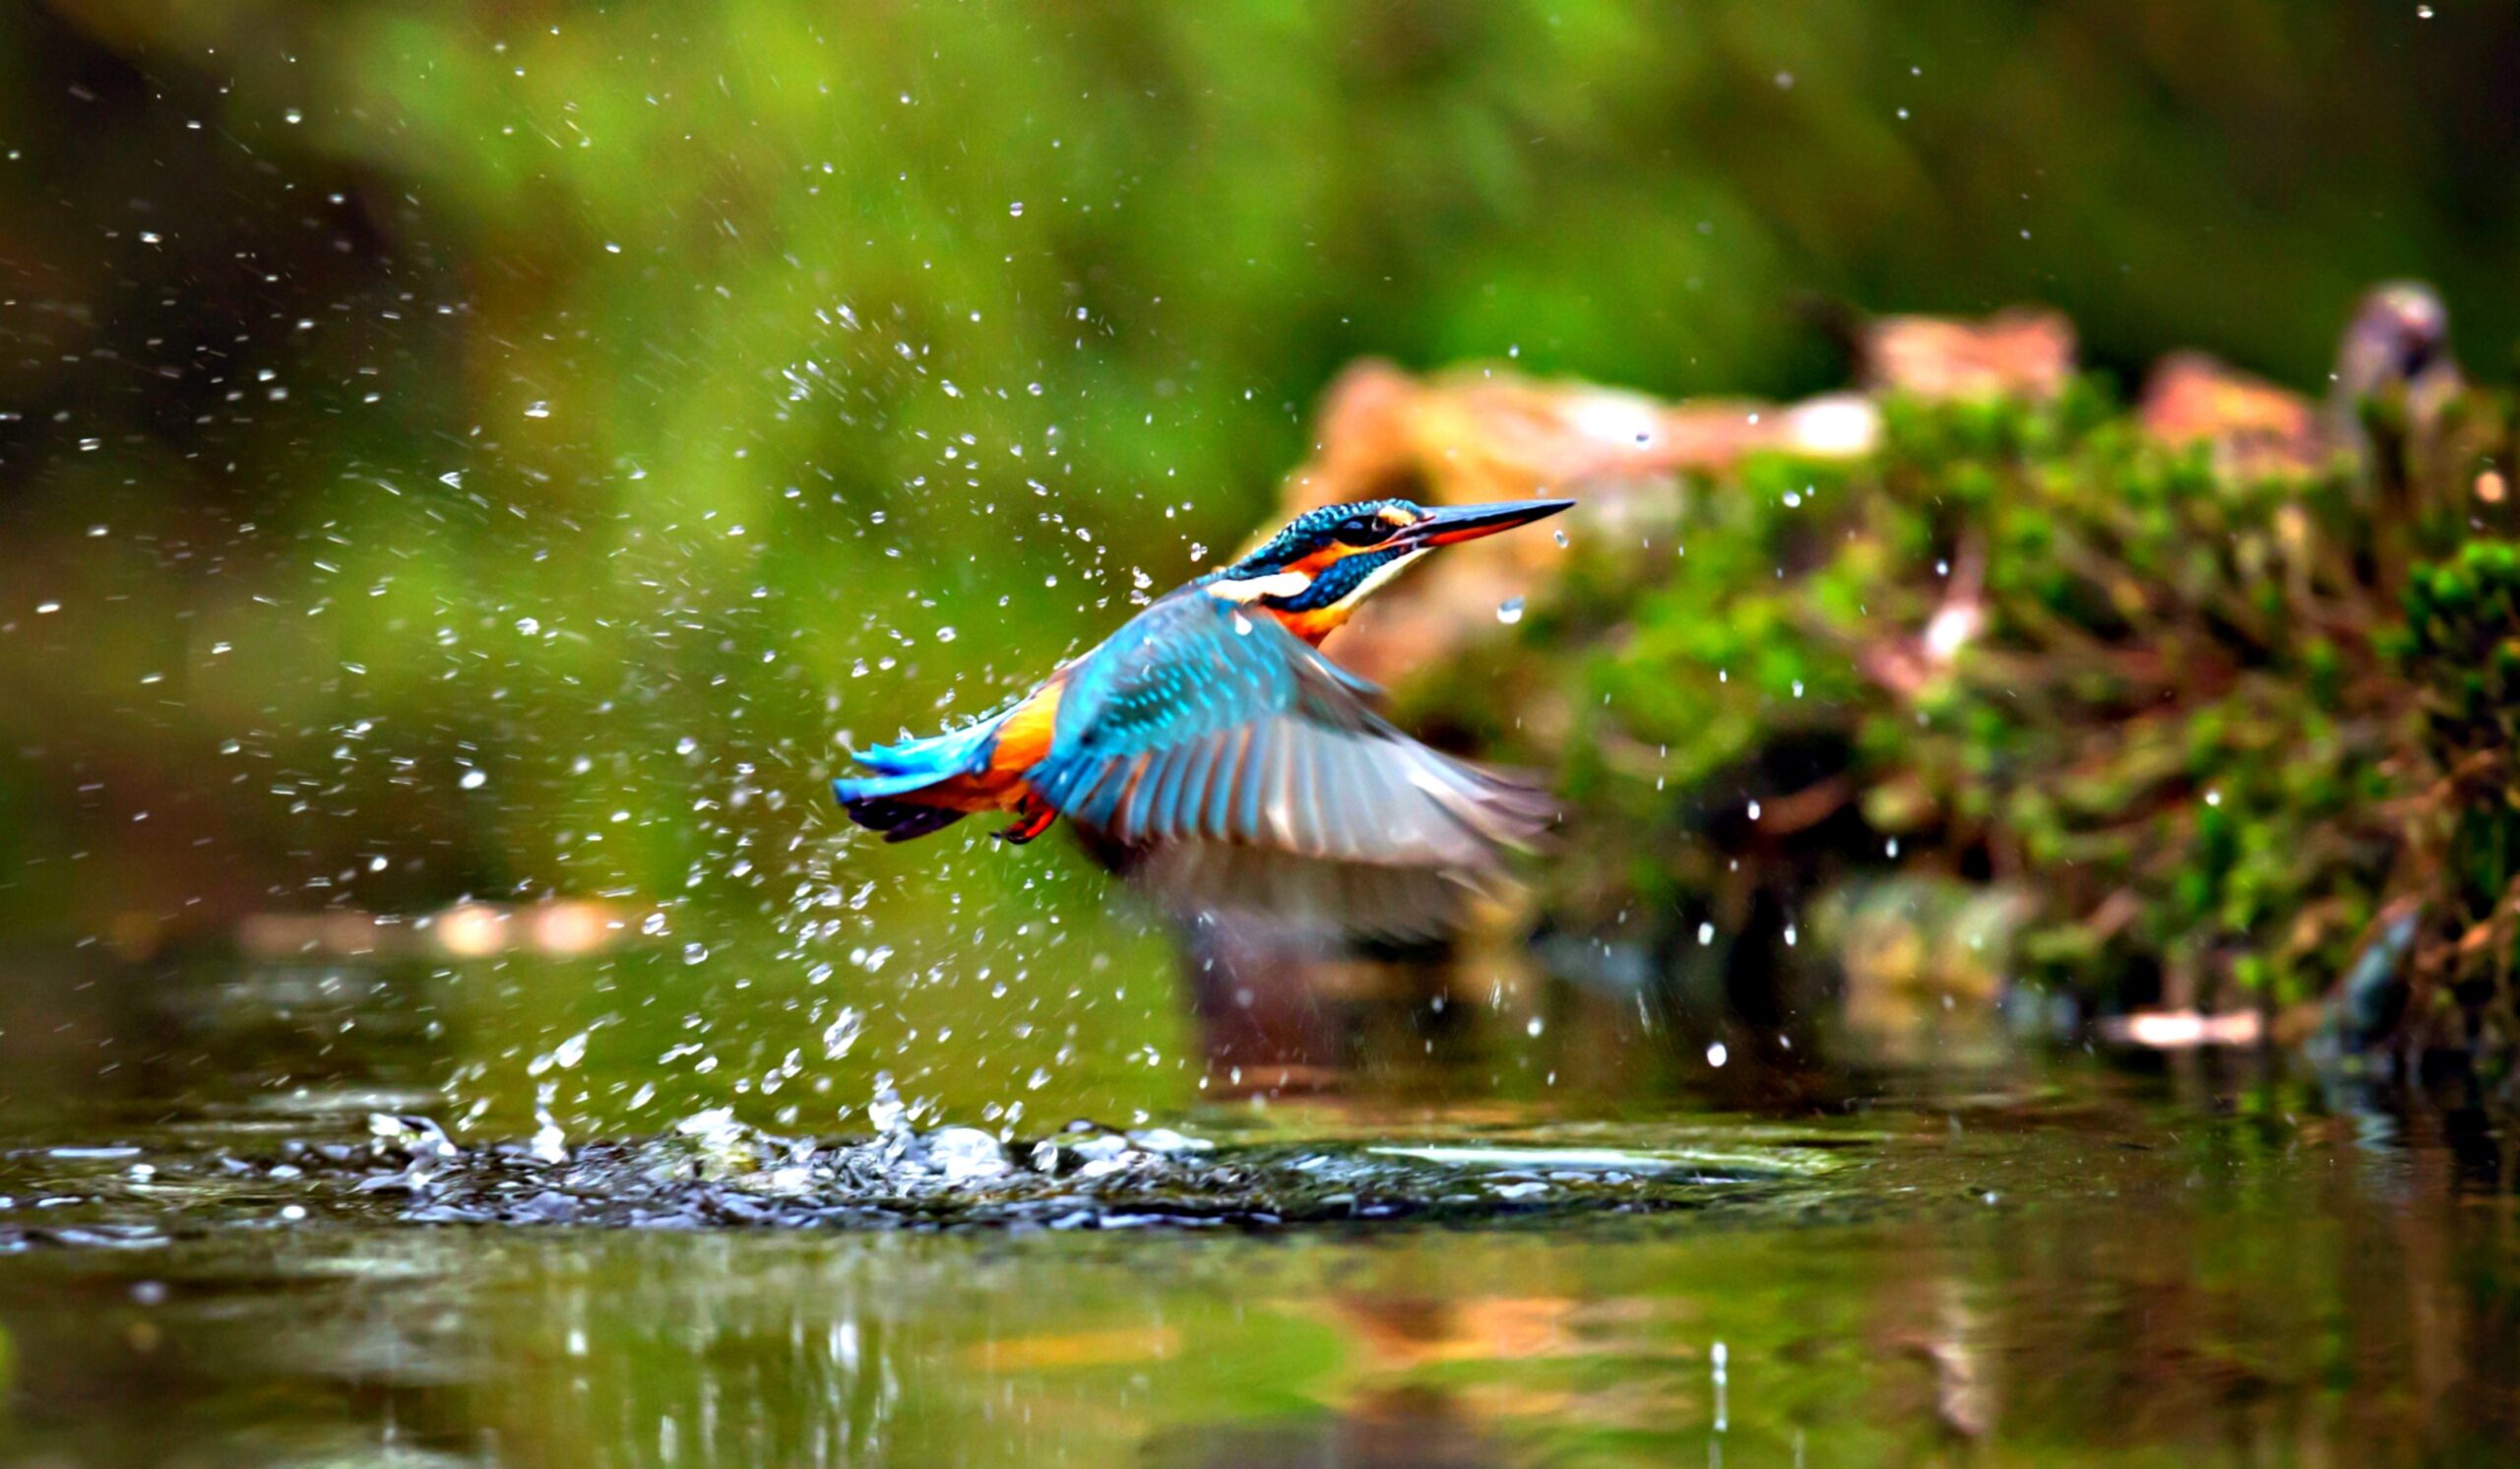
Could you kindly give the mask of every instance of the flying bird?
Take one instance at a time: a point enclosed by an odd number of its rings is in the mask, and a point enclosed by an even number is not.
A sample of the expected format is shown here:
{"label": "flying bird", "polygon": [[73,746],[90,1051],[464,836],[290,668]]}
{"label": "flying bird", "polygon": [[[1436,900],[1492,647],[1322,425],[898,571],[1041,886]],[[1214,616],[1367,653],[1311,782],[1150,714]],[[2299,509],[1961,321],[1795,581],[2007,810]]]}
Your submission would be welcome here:
{"label": "flying bird", "polygon": [[1307,510],[1249,554],[1156,601],[1105,640],[992,715],[944,734],[855,752],[865,774],[836,780],[834,793],[851,820],[895,842],[925,836],[980,811],[1012,813],[998,838],[1026,844],[1066,816],[1098,857],[1188,918],[1231,914],[1341,933],[1411,937],[1442,932],[1465,897],[1502,871],[1507,852],[1534,847],[1555,817],[1553,802],[1526,777],[1454,759],[1414,739],[1377,713],[1378,689],[1317,651],[1365,599],[1429,551],[1554,516],[1574,502],[1546,499],[1436,508],[1389,497]]}

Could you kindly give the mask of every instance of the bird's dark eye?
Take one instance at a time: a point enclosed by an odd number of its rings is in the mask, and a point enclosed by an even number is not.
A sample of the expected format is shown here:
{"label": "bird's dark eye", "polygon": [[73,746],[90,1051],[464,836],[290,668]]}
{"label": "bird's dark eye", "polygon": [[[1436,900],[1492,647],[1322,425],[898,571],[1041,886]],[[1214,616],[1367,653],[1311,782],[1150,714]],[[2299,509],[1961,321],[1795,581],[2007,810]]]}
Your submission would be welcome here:
{"label": "bird's dark eye", "polygon": [[1331,534],[1336,541],[1352,546],[1368,546],[1378,544],[1390,538],[1393,528],[1377,516],[1360,516],[1342,521],[1332,528]]}

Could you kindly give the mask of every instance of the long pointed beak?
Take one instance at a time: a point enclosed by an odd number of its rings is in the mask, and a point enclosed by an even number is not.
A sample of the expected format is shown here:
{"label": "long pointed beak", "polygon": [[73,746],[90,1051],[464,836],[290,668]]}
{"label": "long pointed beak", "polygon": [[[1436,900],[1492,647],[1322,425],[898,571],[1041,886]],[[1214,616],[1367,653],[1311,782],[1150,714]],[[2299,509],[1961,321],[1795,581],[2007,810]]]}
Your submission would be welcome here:
{"label": "long pointed beak", "polygon": [[1492,503],[1431,509],[1426,518],[1397,533],[1395,543],[1425,547],[1444,545],[1491,535],[1552,516],[1571,507],[1576,502],[1563,498]]}

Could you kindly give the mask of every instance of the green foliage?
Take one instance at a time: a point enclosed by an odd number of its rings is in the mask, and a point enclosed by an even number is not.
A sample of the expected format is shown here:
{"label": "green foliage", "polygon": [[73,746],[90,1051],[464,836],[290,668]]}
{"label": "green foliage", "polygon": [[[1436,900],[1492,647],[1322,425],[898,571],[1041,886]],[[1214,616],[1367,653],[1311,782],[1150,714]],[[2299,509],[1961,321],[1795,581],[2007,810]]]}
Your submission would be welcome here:
{"label": "green foliage", "polygon": [[2413,688],[2425,730],[2421,760],[2410,761],[2409,778],[2423,783],[2416,808],[2424,825],[2426,885],[2439,940],[2429,952],[2417,951],[2462,999],[2490,1006],[2508,1034],[2520,1034],[2510,1010],[2515,941],[2520,943],[2520,547],[2505,540],[2471,543],[2409,576],[2403,593],[2406,626],[2388,638],[2389,651]]}
{"label": "green foliage", "polygon": [[1642,870],[1678,902],[1749,883],[1802,899],[1851,869],[1896,862],[1994,879],[2035,899],[2019,949],[2025,971],[2118,1003],[2156,993],[2201,1001],[2244,991],[2286,1001],[2322,991],[2362,944],[2382,905],[2404,897],[2428,904],[2443,942],[2429,951],[2436,977],[2472,971],[2440,962],[2471,926],[2500,921],[2490,968],[2507,969],[2520,865],[2520,792],[2510,759],[2520,732],[2520,553],[2471,485],[2481,462],[2506,461],[2508,406],[2481,395],[2462,405],[2462,431],[2368,477],[2345,460],[2316,477],[2250,479],[2218,472],[2208,451],[2150,442],[2086,385],[2054,405],[1891,403],[1879,455],[1852,472],[1761,458],[1699,487],[1678,530],[1683,553],[1658,565],[1597,562],[1574,575],[1584,647],[1564,647],[1565,613],[1536,621],[1526,656],[1561,665],[1569,722],[1555,745],[1583,813],[1559,903],[1581,911],[1606,873]]}
{"label": "green foliage", "polygon": [[[381,852],[392,868],[314,898],[414,908],[461,893],[627,890],[758,899],[726,873],[740,851],[790,851],[844,728],[861,741],[980,708],[1116,619],[1137,574],[1169,585],[1248,532],[1304,447],[1304,407],[1341,364],[1367,352],[1421,365],[1491,356],[1659,392],[1802,390],[1843,368],[1788,306],[1800,293],[1925,310],[2042,297],[2085,320],[2097,358],[2129,363],[2191,341],[2308,379],[2356,289],[2423,261],[2489,342],[2509,332],[2510,171],[2429,119],[2496,114],[2495,18],[2146,4],[2063,12],[2014,3],[1671,7],[1604,0],[1483,5],[624,3],[557,12],[418,4],[128,6],[59,0],[0,18],[0,716],[28,861],[86,851],[113,882],[0,876],[0,907],[23,928],[91,932],[121,912],[215,915],[301,900]],[[1738,749],[1761,697],[1834,698],[1846,670],[1706,646],[1734,683],[1631,693],[1720,711]],[[1984,412],[1929,425],[1975,453],[2032,425]],[[787,803],[724,801],[737,763]],[[1832,616],[1859,619],[1860,573],[1836,573]]]}

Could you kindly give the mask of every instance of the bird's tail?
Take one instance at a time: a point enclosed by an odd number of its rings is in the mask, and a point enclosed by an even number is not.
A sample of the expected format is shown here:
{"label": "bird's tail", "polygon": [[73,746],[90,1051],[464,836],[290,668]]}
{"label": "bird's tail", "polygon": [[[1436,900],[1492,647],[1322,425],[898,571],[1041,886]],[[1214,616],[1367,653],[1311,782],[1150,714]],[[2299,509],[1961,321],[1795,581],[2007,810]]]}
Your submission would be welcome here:
{"label": "bird's tail", "polygon": [[999,720],[989,719],[938,736],[871,747],[852,756],[870,774],[860,777],[844,777],[833,781],[834,795],[853,823],[883,833],[886,842],[906,841],[937,831],[964,817],[966,811],[916,799],[918,794],[947,781],[985,770]]}
{"label": "bird's tail", "polygon": [[[842,793],[840,801],[850,820],[859,826],[882,833],[885,842],[901,842],[930,834],[962,819],[966,812],[950,807],[885,797],[855,797]],[[836,787],[847,787],[850,782],[835,782]]]}

